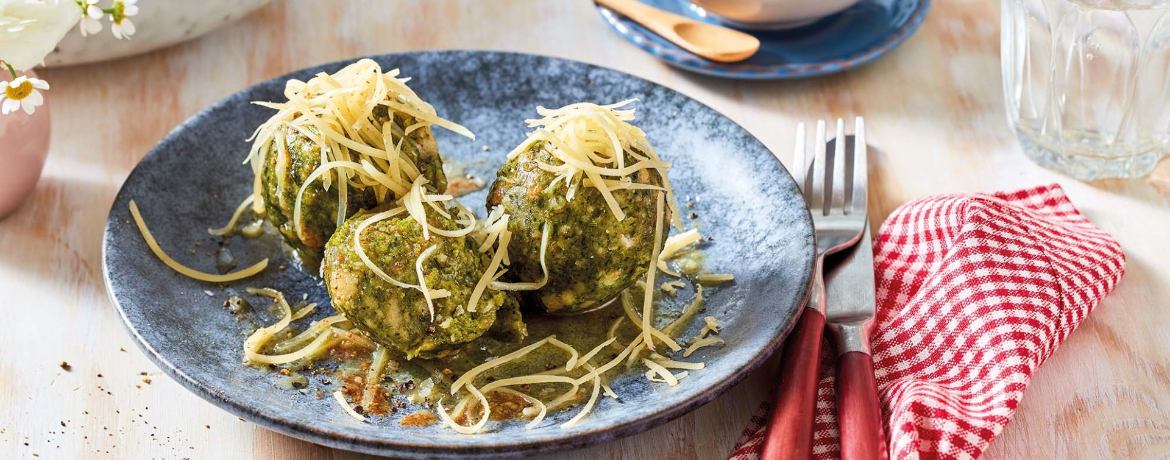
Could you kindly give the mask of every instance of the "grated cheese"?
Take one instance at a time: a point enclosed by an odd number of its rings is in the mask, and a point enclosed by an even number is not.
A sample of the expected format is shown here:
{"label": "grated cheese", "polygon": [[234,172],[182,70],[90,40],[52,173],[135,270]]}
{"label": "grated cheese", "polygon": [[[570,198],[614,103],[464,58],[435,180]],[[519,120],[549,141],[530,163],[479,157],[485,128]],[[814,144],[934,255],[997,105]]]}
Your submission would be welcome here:
{"label": "grated cheese", "polygon": [[653,353],[650,358],[656,363],[668,369],[677,369],[700,370],[706,366],[702,363],[697,363],[677,361],[672,360],[656,353]]}
{"label": "grated cheese", "polygon": [[[490,284],[493,289],[502,290],[525,291],[538,290],[548,283],[549,273],[546,261],[546,257],[549,238],[551,232],[550,225],[547,221],[542,228],[542,234],[540,250],[540,264],[543,274],[541,280],[536,282],[527,282],[507,283],[494,281]],[[506,249],[501,249],[506,254]]]}
{"label": "grated cheese", "polygon": [[310,303],[305,305],[299,309],[292,315],[292,319],[295,320],[305,317],[314,312],[317,304],[315,303]]}
{"label": "grated cheese", "polygon": [[385,368],[389,361],[389,352],[382,345],[376,345],[375,349],[372,354],[371,363],[366,376],[362,395],[361,406],[367,410],[371,409],[376,396],[378,386]]}
{"label": "grated cheese", "polygon": [[695,280],[699,282],[715,283],[726,282],[734,280],[734,276],[731,274],[703,274],[695,277]]}
{"label": "grated cheese", "polygon": [[[661,330],[656,329],[652,327],[649,329],[650,335],[665,343],[668,347],[675,351],[681,348],[677,343],[669,334],[663,332],[680,321],[677,318]],[[643,324],[643,317],[633,309],[628,291],[624,291],[619,297],[624,310],[627,316],[633,324],[638,325]],[[686,309],[682,315],[686,315]],[[673,332],[668,333],[673,335]]]}
{"label": "grated cheese", "polygon": [[565,370],[569,371],[575,368],[578,360],[579,355],[575,348],[554,338],[550,338],[549,343],[571,354],[565,365]]}
{"label": "grated cheese", "polygon": [[403,204],[411,218],[413,218],[422,228],[423,240],[430,240],[429,231],[430,226],[426,218],[426,213],[422,202],[423,192],[421,187],[429,181],[421,175],[414,180],[410,190],[403,200]]}
{"label": "grated cheese", "polygon": [[[541,164],[541,168],[556,176],[550,187],[560,182],[566,185],[566,199],[572,200],[578,185],[593,187],[598,190],[613,214],[620,221],[626,217],[611,191],[623,188],[636,188],[607,178],[626,178],[644,170],[654,170],[663,182],[662,189],[668,198],[673,224],[681,229],[681,222],[666,172],[670,164],[661,160],[647,140],[643,131],[628,122],[635,120],[635,110],[622,109],[636,100],[632,99],[609,105],[586,103],[571,104],[558,109],[536,108],[542,118],[527,120],[528,126],[534,129],[523,142],[507,155],[511,159],[538,143],[561,163],[557,165]],[[626,164],[627,154],[639,160],[630,165]]]}
{"label": "grated cheese", "polygon": [[660,270],[673,276],[677,277],[681,276],[679,273],[669,269],[666,262],[678,255],[679,251],[685,247],[700,241],[702,237],[696,229],[692,229],[683,233],[672,236],[667,239],[657,260],[657,265]]}
{"label": "grated cheese", "polygon": [[[468,302],[467,310],[473,312],[477,311],[477,304],[484,291],[492,281],[494,275],[500,267],[507,253],[507,248],[512,234],[505,228],[499,234],[499,246],[490,261],[488,266],[473,290]],[[508,216],[504,215],[501,219],[503,225],[506,227]]]}
{"label": "grated cheese", "polygon": [[615,342],[617,338],[611,336],[608,340],[600,344],[577,360],[575,365],[567,370],[571,370],[582,365],[588,366],[589,360],[607,346]]}
{"label": "grated cheese", "polygon": [[712,316],[705,316],[704,319],[705,325],[699,334],[699,338],[703,338],[709,333],[719,334],[719,324],[717,320]]}
{"label": "grated cheese", "polygon": [[642,344],[642,337],[638,336],[617,356],[609,362],[599,367],[582,377],[577,379],[576,383],[580,384],[586,382],[591,379],[593,374],[601,375],[608,371],[619,364],[628,357],[635,347]]}
{"label": "grated cheese", "polygon": [[487,370],[501,365],[507,363],[524,356],[543,345],[555,337],[555,334],[503,356],[492,360],[478,366],[465,373],[451,385],[451,393],[457,392],[460,388],[469,383],[478,375]]}
{"label": "grated cheese", "polygon": [[572,388],[551,401],[547,405],[552,408],[555,409],[575,398],[578,394],[580,382],[574,381]]}
{"label": "grated cheese", "polygon": [[677,292],[678,289],[685,287],[685,283],[676,279],[675,281],[669,281],[665,282],[660,286],[660,290],[669,295],[673,297]]}
{"label": "grated cheese", "polygon": [[[323,332],[337,323],[348,321],[344,316],[339,314],[313,322],[310,326],[300,333],[273,346],[271,352],[279,354],[285,354],[300,347],[316,338]],[[299,319],[296,315],[292,315],[291,320]]]}
{"label": "grated cheese", "polygon": [[435,311],[431,293],[426,284],[422,265],[426,259],[438,249],[439,245],[437,244],[424,250],[416,260],[415,265],[419,285],[419,289],[422,293],[427,303],[430,315],[430,322],[434,323],[435,315]]}
{"label": "grated cheese", "polygon": [[366,418],[360,414],[359,414],[346,402],[342,392],[338,390],[333,393],[333,397],[346,413],[352,417],[360,422],[364,422]]}
{"label": "grated cheese", "polygon": [[644,301],[642,319],[643,341],[650,350],[654,350],[653,338],[654,338],[653,332],[657,332],[652,324],[653,320],[652,316],[653,310],[653,289],[656,265],[655,261],[659,258],[659,247],[661,240],[663,213],[663,194],[656,194],[656,214],[654,234],[655,235],[652,254],[650,258],[651,262],[647,271],[646,280],[644,286]]}
{"label": "grated cheese", "polygon": [[696,351],[701,348],[707,346],[713,345],[717,343],[724,343],[724,340],[718,337],[706,337],[708,338],[703,338],[696,341],[687,348],[683,355],[684,357],[688,357]]}
{"label": "grated cheese", "polygon": [[643,350],[647,347],[645,342],[641,342],[634,348],[628,357],[626,363],[627,368],[632,368],[635,363],[640,359],[640,355]]}
{"label": "grated cheese", "polygon": [[612,323],[607,333],[607,337],[611,339],[616,339],[615,335],[617,330],[625,319],[625,317],[620,317]]}
{"label": "grated cheese", "polygon": [[306,358],[311,358],[316,357],[318,353],[326,351],[336,343],[341,342],[350,342],[355,346],[371,350],[376,349],[377,344],[363,335],[350,330],[344,329],[335,326],[330,328],[334,336],[339,340],[332,341],[326,346],[306,356]]}
{"label": "grated cheese", "polygon": [[142,237],[154,254],[166,265],[180,274],[202,281],[216,283],[224,283],[248,278],[264,270],[269,262],[267,258],[245,269],[230,274],[213,274],[200,271],[184,266],[166,254],[158,244],[144,222],[134,200],[130,200],[129,206],[131,214]]}
{"label": "grated cheese", "polygon": [[[489,419],[490,413],[490,406],[489,402],[483,394],[473,385],[468,384],[467,390],[478,399],[483,408],[483,413],[481,419],[471,427],[457,424],[453,419],[446,411],[443,407],[441,399],[437,404],[439,417],[443,420],[445,425],[462,434],[473,434],[481,430]],[[463,407],[465,407],[468,400],[464,399],[456,408],[453,412],[457,414],[461,412]]]}
{"label": "grated cheese", "polygon": [[391,218],[405,211],[405,207],[398,207],[372,215],[359,223],[354,232],[353,244],[353,248],[355,252],[366,266],[378,276],[384,280],[396,286],[407,289],[415,289],[419,286],[404,283],[395,279],[387,274],[370,259],[366,253],[361,243],[364,230],[375,223]]}
{"label": "grated cheese", "polygon": [[680,332],[682,328],[689,324],[694,315],[702,308],[705,303],[703,295],[703,287],[700,285],[696,285],[696,292],[695,299],[683,311],[680,316],[663,327],[662,331],[671,335],[675,335]]}
{"label": "grated cheese", "polygon": [[[678,384],[678,378],[666,368],[659,364],[649,359],[643,359],[642,362],[650,369],[645,373],[648,380],[655,382],[665,382],[670,386],[674,386]],[[653,376],[658,375],[658,380]]]}
{"label": "grated cheese", "polygon": [[226,225],[218,229],[208,229],[208,234],[215,236],[222,236],[229,235],[235,231],[237,223],[244,211],[248,209],[254,198],[254,195],[250,195],[241,202],[233,213],[230,219]]}
{"label": "grated cheese", "polygon": [[[473,139],[474,135],[464,127],[439,117],[432,106],[423,101],[406,84],[408,79],[400,77],[397,69],[384,72],[373,60],[363,59],[332,74],[321,73],[306,81],[290,80],[286,83],[283,103],[255,102],[278,112],[257,128],[249,140],[253,142],[245,162],[250,162],[254,175],[252,209],[258,213],[263,212],[263,169],[268,155],[274,152],[282,158],[277,163],[279,169],[287,158],[287,147],[280,133],[281,128],[291,129],[305,136],[318,147],[321,153],[321,164],[303,184],[294,204],[294,228],[301,232],[300,212],[304,188],[319,180],[326,191],[336,183],[338,190],[338,226],[343,222],[350,187],[357,189],[373,188],[380,203],[390,198],[401,198],[421,173],[402,149],[408,143],[417,157],[423,156],[422,147],[409,134],[420,129],[439,126]],[[389,108],[390,121],[379,124],[374,121],[374,110],[379,104]],[[396,112],[412,116],[417,122],[410,126],[401,126],[393,120]]]}
{"label": "grated cheese", "polygon": [[[595,372],[593,374],[593,386],[590,398],[589,399],[582,410],[568,421],[562,424],[560,428],[569,428],[574,426],[590,412],[598,399],[601,383],[599,374]],[[592,366],[585,365],[593,371]]]}

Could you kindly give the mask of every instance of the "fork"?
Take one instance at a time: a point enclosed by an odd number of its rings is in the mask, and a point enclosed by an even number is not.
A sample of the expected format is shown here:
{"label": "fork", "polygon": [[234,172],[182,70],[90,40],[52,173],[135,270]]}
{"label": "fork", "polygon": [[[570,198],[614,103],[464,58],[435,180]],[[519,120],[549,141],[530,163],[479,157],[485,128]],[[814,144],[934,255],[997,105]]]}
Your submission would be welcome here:
{"label": "fork", "polygon": [[[783,351],[779,382],[771,418],[764,437],[761,460],[808,460],[812,452],[812,430],[817,393],[818,373],[825,320],[825,303],[824,266],[826,257],[850,247],[859,241],[866,224],[866,199],[867,179],[864,147],[850,155],[846,155],[847,143],[851,147],[864,142],[846,142],[844,119],[837,119],[833,153],[827,152],[825,121],[817,121],[810,175],[805,124],[799,122],[796,135],[793,175],[811,212],[815,231],[817,257],[808,302],[788,340]],[[864,120],[858,116],[855,123],[858,139],[864,139]],[[846,172],[852,176],[852,183],[846,183]]]}

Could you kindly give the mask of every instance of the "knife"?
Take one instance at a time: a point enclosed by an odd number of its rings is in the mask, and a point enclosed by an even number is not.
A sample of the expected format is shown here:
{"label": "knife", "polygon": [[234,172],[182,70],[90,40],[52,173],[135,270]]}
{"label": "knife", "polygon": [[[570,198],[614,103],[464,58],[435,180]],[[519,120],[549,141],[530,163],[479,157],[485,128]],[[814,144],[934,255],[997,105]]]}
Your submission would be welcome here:
{"label": "knife", "polygon": [[836,405],[841,444],[841,459],[886,459],[887,454],[880,403],[878,396],[870,343],[876,308],[873,258],[871,237],[868,225],[861,241],[841,256],[840,260],[826,278],[826,323],[835,340],[838,356],[836,362]]}

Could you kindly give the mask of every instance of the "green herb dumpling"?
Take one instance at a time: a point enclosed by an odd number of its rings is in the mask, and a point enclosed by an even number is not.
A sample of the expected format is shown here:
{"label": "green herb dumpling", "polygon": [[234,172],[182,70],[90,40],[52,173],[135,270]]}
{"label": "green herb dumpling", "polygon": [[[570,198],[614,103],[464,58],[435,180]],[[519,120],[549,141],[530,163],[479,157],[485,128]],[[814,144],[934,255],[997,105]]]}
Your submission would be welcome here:
{"label": "green herb dumpling", "polygon": [[[499,206],[511,217],[508,228],[513,233],[509,253],[512,262],[505,277],[512,280],[530,280],[542,277],[541,242],[543,227],[548,224],[551,232],[545,257],[549,281],[535,293],[547,311],[555,313],[581,312],[602,306],[647,274],[657,239],[660,248],[667,235],[672,214],[664,180],[666,166],[649,147],[641,131],[625,122],[632,119],[632,111],[618,111],[615,106],[576,104],[558,110],[540,109],[544,119],[529,120],[530,126],[544,126],[512,152],[490,187],[486,204],[489,210]],[[594,184],[594,180],[604,181],[605,193]],[[619,151],[613,145],[615,138],[622,145]]]}
{"label": "green herb dumpling", "polygon": [[[335,232],[326,246],[322,271],[334,307],[374,340],[403,354],[408,358],[434,358],[449,355],[491,329],[501,308],[505,308],[510,323],[496,327],[518,340],[523,338],[523,323],[519,318],[518,303],[511,293],[491,289],[486,283],[478,290],[491,258],[489,254],[480,251],[473,237],[466,235],[453,237],[437,235],[434,230],[457,232],[465,224],[434,212],[427,213],[430,224],[429,239],[423,236],[423,227],[405,212],[368,224],[358,233],[359,226],[376,214],[360,211]],[[355,247],[355,238],[371,263],[364,262]]]}
{"label": "green herb dumpling", "polygon": [[[378,194],[377,188],[338,184],[336,171],[326,171],[332,183],[327,190],[320,174],[301,194],[300,221],[298,228],[294,215],[298,193],[311,176],[322,164],[322,148],[311,138],[299,130],[286,126],[277,129],[277,138],[270,147],[263,173],[263,194],[268,218],[292,247],[318,255],[335,230],[339,205],[339,186],[347,186],[346,218],[361,209],[370,209],[387,198]],[[427,188],[436,191],[446,190],[447,181],[435,140],[428,126],[412,131],[403,143],[402,153],[408,163],[413,164],[428,181]],[[392,129],[399,130],[416,122],[413,118],[396,112]],[[383,124],[391,120],[385,107],[379,106],[373,110],[373,123]],[[317,128],[311,126],[303,129],[319,137]]]}

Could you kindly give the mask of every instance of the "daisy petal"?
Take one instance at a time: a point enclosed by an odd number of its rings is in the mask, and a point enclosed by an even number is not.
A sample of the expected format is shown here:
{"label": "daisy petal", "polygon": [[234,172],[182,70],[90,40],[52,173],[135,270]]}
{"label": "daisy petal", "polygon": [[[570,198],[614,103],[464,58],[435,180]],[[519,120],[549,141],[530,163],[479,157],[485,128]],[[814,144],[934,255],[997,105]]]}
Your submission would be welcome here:
{"label": "daisy petal", "polygon": [[19,101],[12,99],[8,99],[3,102],[2,108],[0,108],[0,113],[7,114],[14,111],[19,109],[21,105]]}
{"label": "daisy petal", "polygon": [[28,80],[32,83],[34,88],[44,90],[50,89],[50,85],[44,80],[33,78]]}
{"label": "daisy petal", "polygon": [[121,26],[122,32],[127,40],[136,32],[136,28],[132,21],[125,17],[121,22]]}
{"label": "daisy petal", "polygon": [[21,105],[23,109],[26,113],[30,115],[34,113],[36,109],[43,101],[39,94],[40,93],[33,92],[30,96],[21,101]]}
{"label": "daisy petal", "polygon": [[130,5],[126,5],[123,11],[124,16],[128,17],[137,15],[139,11],[137,6]]}
{"label": "daisy petal", "polygon": [[103,15],[102,9],[92,4],[87,7],[86,11],[86,15],[91,18],[96,19],[100,19]]}
{"label": "daisy petal", "polygon": [[83,36],[91,35],[98,33],[102,30],[103,26],[100,20],[87,17],[82,19],[80,26],[80,29]]}

